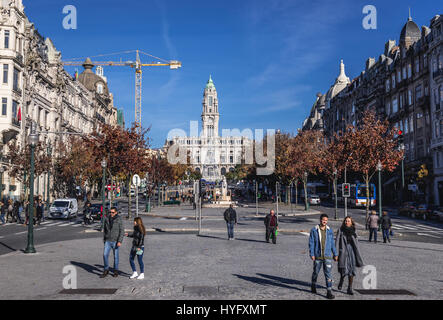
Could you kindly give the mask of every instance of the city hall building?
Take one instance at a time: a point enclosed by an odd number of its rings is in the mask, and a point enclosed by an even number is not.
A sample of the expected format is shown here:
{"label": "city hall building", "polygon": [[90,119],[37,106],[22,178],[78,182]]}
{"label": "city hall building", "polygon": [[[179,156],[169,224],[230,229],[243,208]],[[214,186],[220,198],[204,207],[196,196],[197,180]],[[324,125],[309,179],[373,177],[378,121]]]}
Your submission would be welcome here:
{"label": "city hall building", "polygon": [[236,165],[244,162],[246,151],[252,147],[252,137],[238,136],[219,136],[219,121],[220,117],[217,91],[211,77],[210,76],[203,93],[202,112],[201,116],[202,124],[202,129],[201,133],[195,136],[183,137],[173,137],[172,140],[168,141],[166,147],[179,144],[179,148],[185,148],[191,165],[194,169],[202,174],[202,178],[208,181],[215,182],[223,180],[223,176],[228,172],[234,170]]}

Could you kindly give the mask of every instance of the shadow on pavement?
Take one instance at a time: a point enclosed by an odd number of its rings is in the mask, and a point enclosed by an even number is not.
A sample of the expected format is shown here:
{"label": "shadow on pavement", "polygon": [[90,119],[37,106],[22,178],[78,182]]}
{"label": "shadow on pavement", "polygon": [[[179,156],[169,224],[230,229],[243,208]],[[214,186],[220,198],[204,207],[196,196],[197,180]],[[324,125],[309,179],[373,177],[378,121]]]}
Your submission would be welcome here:
{"label": "shadow on pavement", "polygon": [[[71,261],[71,264],[77,267],[79,267],[83,269],[88,272],[98,276],[102,274],[104,269],[104,266],[102,265],[94,265],[94,266],[79,262]],[[120,270],[119,271],[119,275],[124,276],[129,276],[131,275]],[[110,267],[110,272],[115,269],[111,268]]]}
{"label": "shadow on pavement", "polygon": [[209,238],[221,240],[227,240],[227,237],[220,237],[205,235],[197,235],[198,237]]}
{"label": "shadow on pavement", "polygon": [[[293,284],[305,286],[308,285],[310,288],[310,283],[306,283],[301,281],[289,279],[282,278],[268,275],[260,274],[256,274],[263,278],[245,276],[234,274],[232,274],[240,279],[262,285],[270,285],[284,288],[288,289],[292,289],[304,292],[311,293],[310,290],[303,289],[288,285],[289,284]],[[321,288],[321,285],[316,287]]]}
{"label": "shadow on pavement", "polygon": [[[18,251],[18,250],[13,248],[2,242],[0,242],[0,246],[1,245],[14,252],[14,251]],[[22,251],[24,251],[23,249]]]}
{"label": "shadow on pavement", "polygon": [[242,241],[251,242],[262,243],[266,243],[266,241],[264,240],[258,240],[248,239],[236,238],[237,241]]}

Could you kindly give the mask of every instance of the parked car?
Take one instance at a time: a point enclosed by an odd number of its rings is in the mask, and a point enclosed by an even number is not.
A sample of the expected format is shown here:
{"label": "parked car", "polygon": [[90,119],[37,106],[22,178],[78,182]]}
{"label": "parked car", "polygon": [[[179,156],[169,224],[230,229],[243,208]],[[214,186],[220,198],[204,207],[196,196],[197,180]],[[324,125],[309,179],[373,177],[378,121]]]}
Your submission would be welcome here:
{"label": "parked car", "polygon": [[77,216],[78,212],[78,206],[77,199],[71,198],[67,199],[56,199],[52,204],[49,210],[49,217],[52,218],[70,219],[73,217]]}
{"label": "parked car", "polygon": [[413,211],[414,211],[416,207],[416,203],[412,202],[405,202],[398,210],[398,215],[403,216],[410,216]]}
{"label": "parked car", "polygon": [[439,208],[433,205],[421,204],[420,204],[412,211],[411,216],[413,218],[428,220],[435,219],[436,217],[435,210]]}
{"label": "parked car", "polygon": [[434,211],[435,219],[438,221],[443,222],[443,207],[440,207],[435,210]]}
{"label": "parked car", "polygon": [[318,195],[310,194],[312,195],[308,195],[308,200],[309,204],[314,205],[320,205],[320,203],[321,201],[319,196]]}

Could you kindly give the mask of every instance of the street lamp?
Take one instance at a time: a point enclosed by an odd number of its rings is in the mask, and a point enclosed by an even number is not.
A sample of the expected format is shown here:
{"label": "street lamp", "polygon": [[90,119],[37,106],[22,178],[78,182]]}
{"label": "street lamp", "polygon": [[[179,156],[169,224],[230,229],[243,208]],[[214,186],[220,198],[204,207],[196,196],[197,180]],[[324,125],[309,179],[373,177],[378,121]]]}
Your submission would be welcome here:
{"label": "street lamp", "polygon": [[305,186],[305,191],[304,189],[305,197],[305,211],[308,211],[309,207],[308,209],[308,204],[307,187],[307,183],[308,173],[305,171],[303,175],[304,176]]}
{"label": "street lamp", "polygon": [[[50,203],[50,169],[48,169],[47,182],[47,210],[49,209]],[[49,141],[49,144],[47,148],[47,153],[50,158],[52,155],[52,147]],[[52,160],[51,158],[51,162],[52,164]]]}
{"label": "street lamp", "polygon": [[382,200],[381,183],[381,177],[382,165],[380,161],[379,160],[377,165],[378,175],[378,180],[379,198],[379,216],[381,219],[382,215]]}
{"label": "street lamp", "polygon": [[336,168],[335,168],[333,173],[334,177],[334,187],[335,203],[335,220],[338,220],[338,216],[337,201],[337,175],[338,173]]}
{"label": "street lamp", "polygon": [[35,163],[34,156],[35,148],[39,141],[39,135],[35,131],[35,123],[31,123],[31,132],[28,138],[29,143],[31,148],[30,171],[30,190],[28,210],[28,214],[29,218],[28,223],[28,236],[27,241],[28,239],[27,247],[23,253],[36,253],[34,246],[33,228],[34,202],[34,177]]}
{"label": "street lamp", "polygon": [[101,165],[103,169],[102,182],[102,228],[103,226],[103,220],[105,212],[105,190],[106,176],[106,172],[107,162],[105,158],[103,158],[102,162],[101,160]]}
{"label": "street lamp", "polygon": [[0,198],[1,202],[3,198],[3,174],[5,170],[5,169],[2,165],[0,168]]}

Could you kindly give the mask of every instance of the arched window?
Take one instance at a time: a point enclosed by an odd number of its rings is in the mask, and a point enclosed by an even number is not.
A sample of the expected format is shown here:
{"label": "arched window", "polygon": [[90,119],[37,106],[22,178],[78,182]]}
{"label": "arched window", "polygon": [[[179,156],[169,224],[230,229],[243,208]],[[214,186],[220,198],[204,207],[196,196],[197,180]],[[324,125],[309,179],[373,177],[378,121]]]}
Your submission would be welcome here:
{"label": "arched window", "polygon": [[103,85],[102,83],[98,83],[97,86],[97,93],[99,94],[103,94]]}

